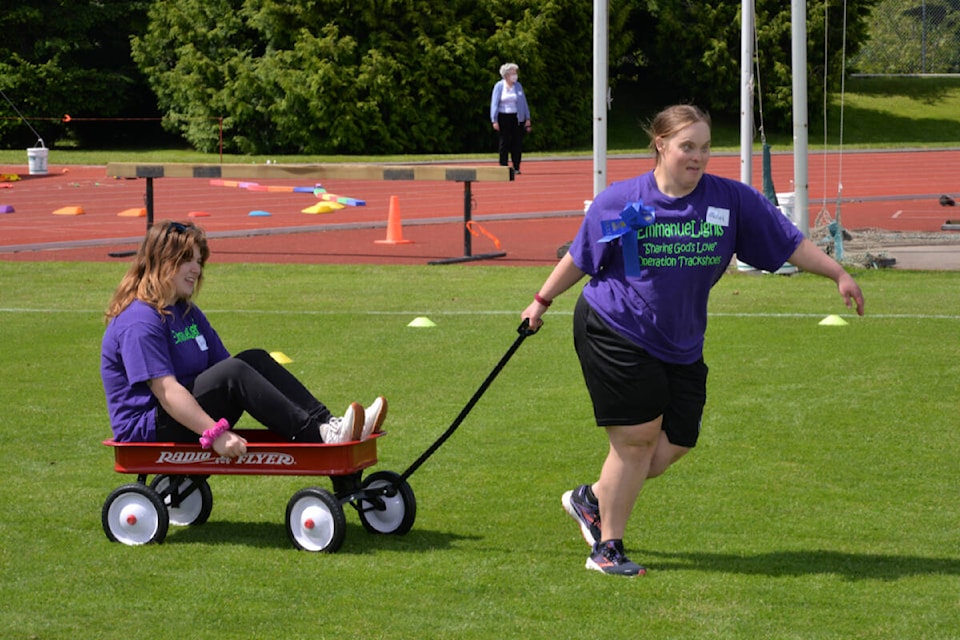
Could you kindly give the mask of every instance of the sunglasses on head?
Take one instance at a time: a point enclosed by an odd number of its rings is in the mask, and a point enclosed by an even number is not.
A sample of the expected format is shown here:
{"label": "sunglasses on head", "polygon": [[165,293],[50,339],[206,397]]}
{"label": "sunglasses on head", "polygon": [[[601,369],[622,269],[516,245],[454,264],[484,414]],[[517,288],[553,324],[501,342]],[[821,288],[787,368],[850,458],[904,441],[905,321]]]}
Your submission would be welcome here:
{"label": "sunglasses on head", "polygon": [[165,231],[163,237],[163,241],[165,241],[171,232],[175,231],[178,233],[185,233],[189,229],[194,228],[192,224],[185,224],[177,222],[170,222]]}

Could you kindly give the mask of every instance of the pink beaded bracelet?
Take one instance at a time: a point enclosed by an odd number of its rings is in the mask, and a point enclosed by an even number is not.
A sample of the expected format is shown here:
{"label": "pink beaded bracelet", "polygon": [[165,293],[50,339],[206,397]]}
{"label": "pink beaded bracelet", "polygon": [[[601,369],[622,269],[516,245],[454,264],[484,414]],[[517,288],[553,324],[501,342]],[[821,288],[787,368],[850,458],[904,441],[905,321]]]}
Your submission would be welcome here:
{"label": "pink beaded bracelet", "polygon": [[221,418],[213,428],[205,430],[199,441],[202,448],[207,449],[211,448],[215,440],[222,434],[230,429],[230,424],[225,418]]}

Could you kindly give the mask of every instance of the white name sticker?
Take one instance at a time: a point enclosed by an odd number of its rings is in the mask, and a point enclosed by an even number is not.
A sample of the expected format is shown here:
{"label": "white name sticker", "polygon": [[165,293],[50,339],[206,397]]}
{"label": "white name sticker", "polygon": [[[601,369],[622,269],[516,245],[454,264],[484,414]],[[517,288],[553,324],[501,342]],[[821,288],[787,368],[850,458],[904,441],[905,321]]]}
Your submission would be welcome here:
{"label": "white name sticker", "polygon": [[729,219],[730,213],[728,209],[725,209],[711,206],[707,208],[706,222],[725,227],[729,225]]}
{"label": "white name sticker", "polygon": [[197,345],[201,351],[207,351],[208,347],[205,339],[203,335],[198,335],[196,338]]}

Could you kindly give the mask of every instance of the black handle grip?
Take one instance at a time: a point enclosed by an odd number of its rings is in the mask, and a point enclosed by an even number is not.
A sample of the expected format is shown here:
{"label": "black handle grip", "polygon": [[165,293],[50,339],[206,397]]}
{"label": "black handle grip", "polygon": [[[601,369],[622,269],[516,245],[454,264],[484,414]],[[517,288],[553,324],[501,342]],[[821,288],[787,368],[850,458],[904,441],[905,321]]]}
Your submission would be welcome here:
{"label": "black handle grip", "polygon": [[520,325],[517,330],[520,335],[525,337],[533,335],[539,330],[539,326],[537,329],[531,329],[529,325],[529,319],[525,318]]}

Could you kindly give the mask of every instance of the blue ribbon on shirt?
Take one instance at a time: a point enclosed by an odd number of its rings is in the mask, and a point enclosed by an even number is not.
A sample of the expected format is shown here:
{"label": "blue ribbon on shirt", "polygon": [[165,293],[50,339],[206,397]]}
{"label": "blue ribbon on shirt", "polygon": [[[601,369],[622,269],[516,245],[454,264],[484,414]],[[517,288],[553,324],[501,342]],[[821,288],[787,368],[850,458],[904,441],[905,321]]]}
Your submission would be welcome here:
{"label": "blue ribbon on shirt", "polygon": [[636,240],[636,232],[640,229],[651,225],[656,221],[655,209],[650,206],[645,206],[642,201],[636,201],[627,204],[617,220],[607,220],[601,221],[601,229],[604,234],[597,242],[607,243],[632,233],[634,236],[633,241],[621,242],[624,261],[625,275],[635,277],[640,277],[641,273],[638,244]]}

